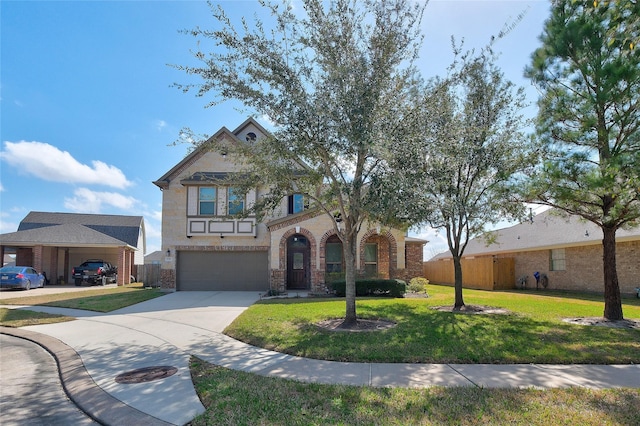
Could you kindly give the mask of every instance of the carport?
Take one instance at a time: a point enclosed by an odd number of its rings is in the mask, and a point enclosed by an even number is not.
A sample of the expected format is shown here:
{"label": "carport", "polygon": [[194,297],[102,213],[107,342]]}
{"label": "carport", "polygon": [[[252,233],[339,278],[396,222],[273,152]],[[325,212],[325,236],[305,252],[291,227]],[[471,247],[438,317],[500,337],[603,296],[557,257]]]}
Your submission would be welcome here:
{"label": "carport", "polygon": [[118,285],[129,284],[137,249],[127,241],[133,238],[138,239],[141,234],[141,217],[31,212],[21,223],[18,231],[0,235],[0,257],[4,259],[4,254],[16,254],[16,264],[33,267],[37,270],[46,274],[50,284],[62,284],[71,282],[71,269],[88,259],[102,259],[118,267]]}

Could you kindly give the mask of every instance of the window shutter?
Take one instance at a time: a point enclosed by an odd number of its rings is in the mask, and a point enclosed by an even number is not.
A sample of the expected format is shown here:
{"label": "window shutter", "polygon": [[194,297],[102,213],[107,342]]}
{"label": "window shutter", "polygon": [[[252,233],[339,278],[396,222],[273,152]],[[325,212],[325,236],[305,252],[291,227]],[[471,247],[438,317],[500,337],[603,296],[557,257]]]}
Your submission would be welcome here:
{"label": "window shutter", "polygon": [[217,204],[217,215],[218,215],[222,216],[227,215],[227,195],[228,189],[224,187],[218,187],[218,192],[217,190],[218,195]]}
{"label": "window shutter", "polygon": [[194,216],[198,214],[198,187],[194,186],[188,186],[187,215],[190,216]]}
{"label": "window shutter", "polygon": [[249,209],[253,207],[256,201],[257,192],[256,189],[250,189],[246,195],[246,208]]}

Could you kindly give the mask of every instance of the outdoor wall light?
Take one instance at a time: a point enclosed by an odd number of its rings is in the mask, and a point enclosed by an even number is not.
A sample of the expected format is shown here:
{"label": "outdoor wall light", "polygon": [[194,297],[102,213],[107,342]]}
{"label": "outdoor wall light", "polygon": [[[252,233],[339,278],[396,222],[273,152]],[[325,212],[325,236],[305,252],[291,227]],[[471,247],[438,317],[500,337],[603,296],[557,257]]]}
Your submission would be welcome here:
{"label": "outdoor wall light", "polygon": [[170,257],[171,254],[170,249],[167,249],[166,253],[168,258],[169,257]]}

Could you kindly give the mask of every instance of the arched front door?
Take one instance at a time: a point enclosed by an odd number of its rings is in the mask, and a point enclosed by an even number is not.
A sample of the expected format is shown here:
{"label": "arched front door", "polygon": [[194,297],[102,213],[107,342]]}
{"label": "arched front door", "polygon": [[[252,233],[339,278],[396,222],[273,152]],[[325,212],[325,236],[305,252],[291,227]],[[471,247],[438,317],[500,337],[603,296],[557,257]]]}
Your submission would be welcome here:
{"label": "arched front door", "polygon": [[309,289],[310,263],[310,245],[308,240],[304,235],[296,234],[287,239],[287,289]]}

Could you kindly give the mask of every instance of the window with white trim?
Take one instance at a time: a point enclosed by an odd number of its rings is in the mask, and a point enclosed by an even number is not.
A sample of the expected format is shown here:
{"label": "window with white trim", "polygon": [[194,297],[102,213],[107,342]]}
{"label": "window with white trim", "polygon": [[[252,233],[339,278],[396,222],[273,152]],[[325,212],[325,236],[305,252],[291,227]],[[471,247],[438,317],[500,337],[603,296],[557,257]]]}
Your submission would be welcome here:
{"label": "window with white trim", "polygon": [[288,197],[288,214],[292,214],[299,213],[309,208],[308,198],[301,194],[293,194]]}
{"label": "window with white trim", "polygon": [[565,249],[561,248],[562,249],[554,249],[550,250],[550,271],[562,271],[566,270],[566,266]]}
{"label": "window with white trim", "polygon": [[244,213],[245,201],[245,194],[241,192],[239,188],[229,187],[228,190],[228,207],[227,211],[229,215],[236,215]]}
{"label": "window with white trim", "polygon": [[198,214],[201,215],[212,215],[212,216],[216,214],[216,193],[217,195],[216,187],[199,187],[198,198]]}

